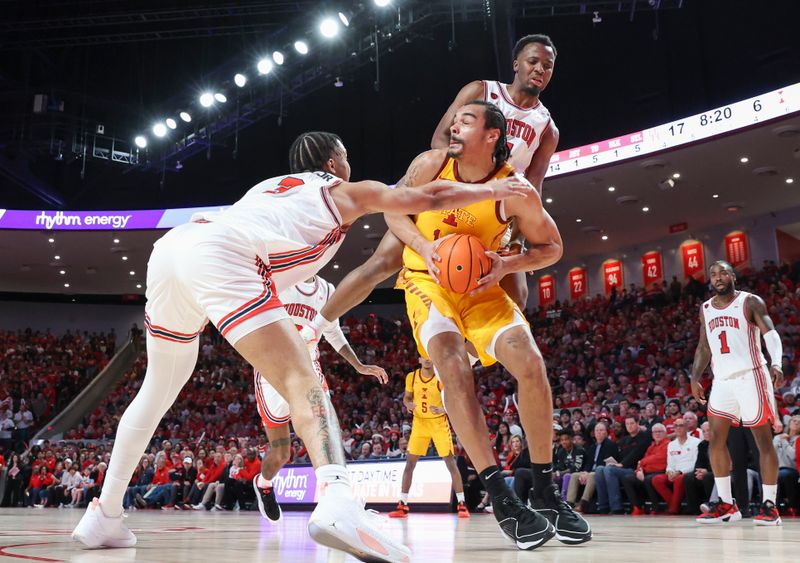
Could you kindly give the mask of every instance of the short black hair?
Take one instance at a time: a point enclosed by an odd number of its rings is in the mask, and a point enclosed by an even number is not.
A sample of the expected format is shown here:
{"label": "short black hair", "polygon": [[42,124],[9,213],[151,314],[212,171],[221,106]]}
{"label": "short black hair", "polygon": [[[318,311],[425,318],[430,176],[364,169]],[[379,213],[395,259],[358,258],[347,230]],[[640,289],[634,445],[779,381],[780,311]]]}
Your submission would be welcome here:
{"label": "short black hair", "polygon": [[562,436],[568,436],[572,439],[574,437],[574,433],[571,429],[565,428],[558,432],[559,439]]}
{"label": "short black hair", "polygon": [[339,136],[332,133],[320,131],[303,132],[292,143],[289,152],[290,173],[311,172],[322,170],[324,165],[331,157],[334,152],[344,145]]}
{"label": "short black hair", "polygon": [[484,125],[485,129],[499,129],[500,133],[493,152],[493,158],[496,165],[498,166],[506,162],[510,155],[506,133],[507,129],[506,118],[500,109],[494,104],[481,100],[474,100],[464,105],[476,105],[484,107]]}
{"label": "short black hair", "polygon": [[539,43],[552,49],[554,57],[557,56],[557,50],[552,40],[548,35],[540,34],[531,34],[525,36],[518,40],[513,49],[512,54],[512,60],[516,60],[522,50],[530,43]]}
{"label": "short black hair", "polygon": [[714,262],[713,262],[709,268],[709,271],[712,267],[717,266],[719,266],[730,271],[731,273],[735,273],[735,271],[732,265],[728,262],[724,260],[718,260]]}

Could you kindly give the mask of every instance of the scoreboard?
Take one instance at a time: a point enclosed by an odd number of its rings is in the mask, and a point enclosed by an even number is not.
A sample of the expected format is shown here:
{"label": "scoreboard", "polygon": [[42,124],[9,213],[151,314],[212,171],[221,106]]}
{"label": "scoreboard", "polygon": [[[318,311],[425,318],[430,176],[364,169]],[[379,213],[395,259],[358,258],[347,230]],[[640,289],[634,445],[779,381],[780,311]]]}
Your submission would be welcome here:
{"label": "scoreboard", "polygon": [[619,136],[611,139],[557,152],[552,156],[546,177],[553,177],[574,172],[578,172],[677,147],[758,124],[762,122],[786,116],[800,110],[800,83],[799,83],[744,100],[651,128]]}

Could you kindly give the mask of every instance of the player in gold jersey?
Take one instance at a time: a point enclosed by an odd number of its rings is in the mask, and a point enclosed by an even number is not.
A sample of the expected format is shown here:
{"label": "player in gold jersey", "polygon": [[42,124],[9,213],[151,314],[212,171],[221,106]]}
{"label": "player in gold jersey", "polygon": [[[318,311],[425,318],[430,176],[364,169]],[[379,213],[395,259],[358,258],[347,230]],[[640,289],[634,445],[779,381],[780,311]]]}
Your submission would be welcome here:
{"label": "player in gold jersey", "polygon": [[458,503],[457,508],[459,518],[470,518],[464,500],[463,483],[454,459],[453,444],[450,428],[441,397],[441,384],[435,374],[432,360],[420,357],[421,368],[407,374],[403,402],[406,407],[413,415],[412,429],[409,440],[407,459],[403,474],[400,499],[396,510],[388,514],[393,518],[406,518],[409,512],[408,499],[414,469],[419,458],[426,455],[431,441],[433,441],[438,455],[443,459],[451,476]]}
{"label": "player in gold jersey", "polygon": [[[524,315],[497,283],[508,273],[542,269],[560,260],[563,245],[556,224],[542,206],[540,197],[533,193],[522,205],[510,200],[501,205],[474,204],[439,213],[424,212],[414,217],[385,213],[388,226],[405,243],[403,279],[408,313],[420,354],[433,360],[443,385],[448,416],[492,499],[495,514],[503,531],[522,549],[536,548],[555,535],[562,543],[575,544],[591,540],[590,526],[563,501],[552,481],[552,396],[543,360]],[[507,176],[514,171],[506,162],[508,151],[505,136],[505,117],[494,104],[476,100],[458,109],[453,122],[448,150],[429,150],[414,159],[404,179],[407,186],[420,185],[434,178],[474,183]],[[519,413],[530,444],[534,485],[530,495],[531,510],[515,497],[505,483],[491,450],[486,422],[475,394],[472,371],[468,360],[464,338],[474,345],[484,366],[499,361],[517,380],[519,392]],[[488,248],[493,267],[471,294],[458,294],[440,287],[434,276],[438,271],[436,249],[445,236],[457,233],[475,234]],[[513,218],[531,247],[519,255],[501,257],[497,253],[507,222]]]}

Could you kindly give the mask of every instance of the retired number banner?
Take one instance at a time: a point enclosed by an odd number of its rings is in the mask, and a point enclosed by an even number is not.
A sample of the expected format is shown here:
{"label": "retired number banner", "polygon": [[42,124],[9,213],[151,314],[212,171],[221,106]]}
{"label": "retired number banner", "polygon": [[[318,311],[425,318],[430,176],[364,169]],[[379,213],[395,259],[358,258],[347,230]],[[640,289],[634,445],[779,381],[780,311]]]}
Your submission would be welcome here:
{"label": "retired number banner", "polygon": [[704,283],[706,280],[705,271],[704,252],[703,245],[700,241],[692,240],[687,240],[681,246],[681,252],[684,276],[684,279],[694,278],[699,281]]}
{"label": "retired number banner", "polygon": [[538,279],[539,297],[539,303],[541,307],[545,307],[551,305],[555,302],[555,278],[551,275],[545,275]]}
{"label": "retired number banner", "polygon": [[579,267],[574,267],[568,273],[568,278],[570,297],[570,301],[576,301],[588,296],[588,289],[587,274],[585,268]]}
{"label": "retired number banner", "polygon": [[663,280],[663,276],[662,257],[660,252],[656,251],[651,251],[642,255],[643,280],[645,289],[651,288],[654,283],[660,285]]}
{"label": "retired number banner", "polygon": [[610,296],[613,287],[617,286],[617,291],[620,293],[624,286],[623,269],[621,260],[616,259],[609,259],[604,262],[602,266],[602,270],[604,282],[605,295]]}

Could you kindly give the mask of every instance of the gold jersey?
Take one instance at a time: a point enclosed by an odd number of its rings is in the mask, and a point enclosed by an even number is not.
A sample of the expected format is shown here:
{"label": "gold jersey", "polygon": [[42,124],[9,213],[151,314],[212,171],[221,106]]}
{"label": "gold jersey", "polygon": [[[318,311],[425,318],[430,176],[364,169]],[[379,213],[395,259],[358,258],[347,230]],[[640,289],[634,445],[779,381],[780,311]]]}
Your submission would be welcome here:
{"label": "gold jersey", "polygon": [[[509,221],[504,215],[502,202],[498,201],[486,200],[463,207],[455,209],[422,212],[415,217],[415,224],[422,235],[429,240],[436,240],[450,234],[469,234],[478,237],[488,249],[495,251],[500,247],[503,237],[507,230]],[[406,245],[403,254],[403,264],[409,271],[427,271],[424,259]],[[458,173],[458,162],[448,156],[435,179],[440,179],[463,182]],[[514,173],[514,169],[509,163],[503,163],[478,183],[484,183],[494,179],[504,178]]]}
{"label": "gold jersey", "polygon": [[423,418],[434,418],[445,415],[432,413],[430,409],[432,405],[444,409],[441,394],[441,384],[439,380],[435,375],[431,375],[427,380],[419,368],[406,375],[405,391],[411,393],[415,404],[414,417]]}

